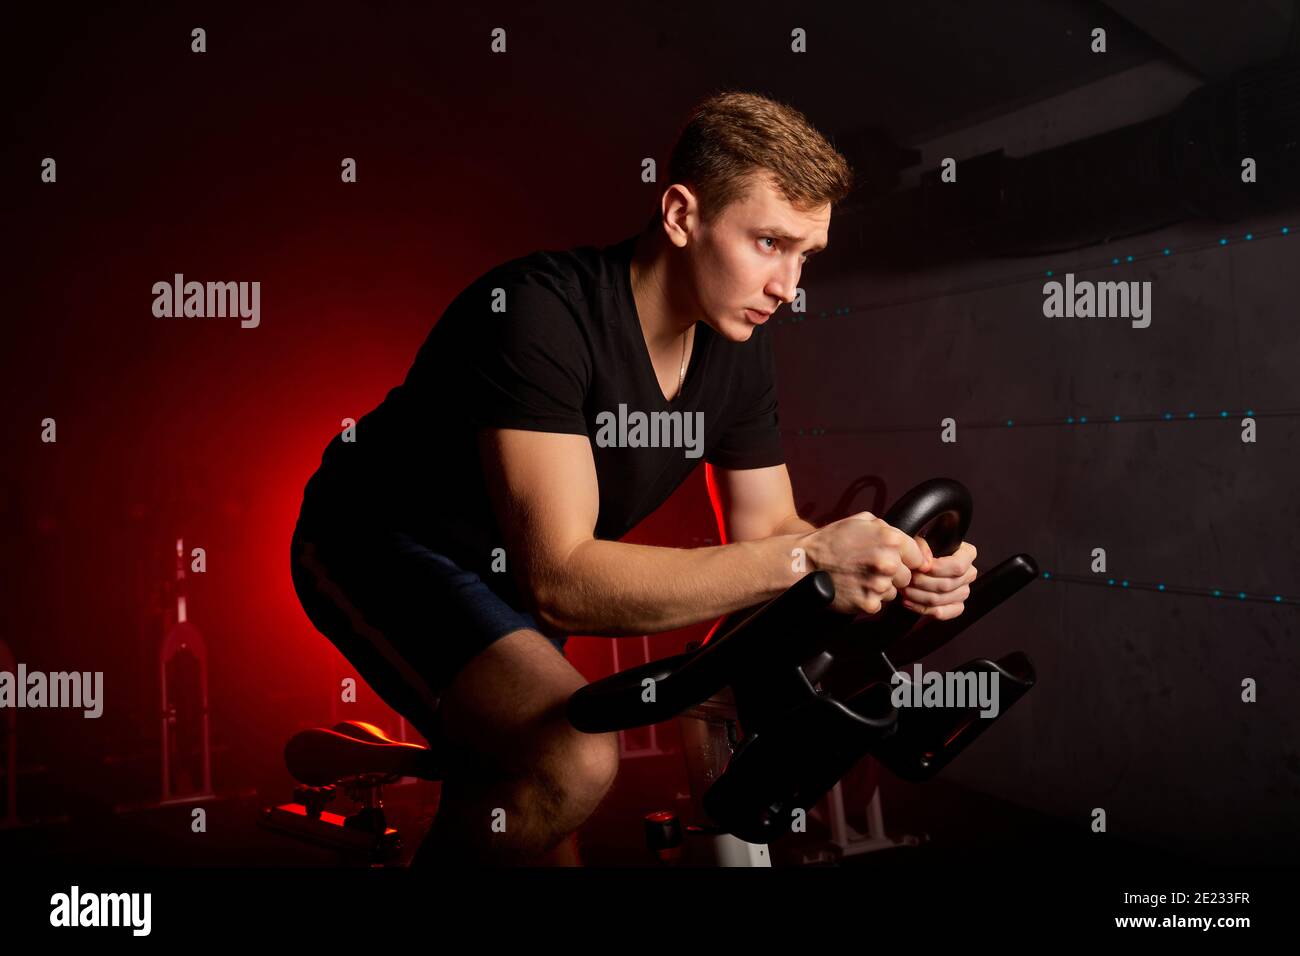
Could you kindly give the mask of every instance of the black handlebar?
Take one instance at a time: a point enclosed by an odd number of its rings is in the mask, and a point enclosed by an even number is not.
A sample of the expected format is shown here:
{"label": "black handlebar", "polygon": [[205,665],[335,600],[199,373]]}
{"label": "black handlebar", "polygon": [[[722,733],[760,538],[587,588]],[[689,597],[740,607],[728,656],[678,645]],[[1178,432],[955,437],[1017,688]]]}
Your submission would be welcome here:
{"label": "black handlebar", "polygon": [[[1028,555],[1015,555],[975,580],[961,616],[912,630],[921,616],[894,602],[875,618],[863,619],[831,611],[835,589],[826,571],[811,572],[774,600],[728,616],[699,649],[632,668],[579,688],[568,701],[568,717],[575,728],[592,734],[663,722],[731,686],[743,739],[703,802],[717,824],[743,839],[764,843],[788,831],[790,809],[810,807],[865,755],[875,751],[890,768],[909,779],[925,779],[937,772],[992,722],[973,721],[970,713],[899,717],[884,686],[897,666],[915,661],[951,640],[1038,576],[1036,565]],[[965,537],[974,509],[969,491],[957,481],[938,477],[914,487],[890,508],[883,520],[911,536],[922,535],[937,558],[953,554]],[[1018,653],[998,664],[976,660],[962,669],[992,669],[1014,686],[1002,694],[1003,712],[1034,685],[1033,668],[1027,657]]]}

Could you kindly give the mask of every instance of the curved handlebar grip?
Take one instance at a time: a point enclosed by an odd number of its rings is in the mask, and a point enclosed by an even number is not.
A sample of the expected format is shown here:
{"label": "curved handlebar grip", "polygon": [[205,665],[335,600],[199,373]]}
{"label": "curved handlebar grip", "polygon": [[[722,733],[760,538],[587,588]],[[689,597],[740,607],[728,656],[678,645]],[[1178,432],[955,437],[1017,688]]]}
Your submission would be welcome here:
{"label": "curved handlebar grip", "polygon": [[973,514],[973,499],[967,488],[953,479],[935,478],[919,484],[897,501],[882,518],[890,525],[913,537],[925,530],[924,536],[936,558],[951,555],[960,545],[970,525]]}
{"label": "curved handlebar grip", "polygon": [[[923,534],[935,557],[949,556],[958,548],[968,529],[973,515],[973,501],[969,490],[958,481],[947,478],[934,478],[919,484],[903,495],[884,515],[882,520],[910,536]],[[847,673],[855,673],[871,662],[871,656],[905,636],[922,616],[896,600],[889,603],[882,612],[870,619],[859,618],[848,631],[830,638],[822,659],[816,663],[820,671],[829,673],[837,679]]]}

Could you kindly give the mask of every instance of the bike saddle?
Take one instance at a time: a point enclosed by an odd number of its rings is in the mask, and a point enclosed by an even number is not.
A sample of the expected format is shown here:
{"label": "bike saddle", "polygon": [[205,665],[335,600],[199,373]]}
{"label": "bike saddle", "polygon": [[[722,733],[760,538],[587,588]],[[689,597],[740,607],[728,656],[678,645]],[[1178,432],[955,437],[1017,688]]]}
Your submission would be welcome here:
{"label": "bike saddle", "polygon": [[326,786],[349,778],[375,776],[397,779],[405,775],[430,780],[441,780],[443,767],[429,748],[421,745],[395,741],[372,723],[348,720],[335,725],[333,729],[313,728],[296,733],[286,744],[284,755],[287,768],[295,779],[310,786]]}

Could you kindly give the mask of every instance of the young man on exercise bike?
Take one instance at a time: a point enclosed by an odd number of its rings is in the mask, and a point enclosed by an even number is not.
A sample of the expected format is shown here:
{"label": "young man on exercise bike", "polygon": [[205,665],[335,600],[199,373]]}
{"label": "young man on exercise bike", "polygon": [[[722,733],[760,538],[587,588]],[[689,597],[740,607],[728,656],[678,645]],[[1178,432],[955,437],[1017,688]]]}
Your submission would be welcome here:
{"label": "young man on exercise bike", "polygon": [[[439,810],[418,862],[577,863],[571,835],[593,812],[613,782],[618,764],[617,735],[577,733],[565,719],[566,700],[585,680],[563,657],[565,635],[638,635],[689,626],[774,598],[813,569],[831,573],[837,610],[875,614],[896,597],[934,619],[959,615],[976,571],[968,542],[953,556],[935,560],[925,545],[865,512],[818,529],[798,518],[780,443],[769,318],[794,299],[805,260],[826,245],[831,210],[852,188],[848,164],[799,112],[756,94],[724,93],[695,108],[672,153],[659,212],[642,233],[613,246],[538,253],[508,262],[478,278],[452,302],[418,353],[405,381],[356,424],[354,440],[331,440],[307,486],[292,545],[294,585],[309,617],[382,697],[450,758]],[[689,549],[642,546],[617,540],[670,496],[703,457],[711,466],[724,513],[726,545]],[[637,413],[662,421],[689,416],[704,427],[699,448],[642,440],[607,423]]]}

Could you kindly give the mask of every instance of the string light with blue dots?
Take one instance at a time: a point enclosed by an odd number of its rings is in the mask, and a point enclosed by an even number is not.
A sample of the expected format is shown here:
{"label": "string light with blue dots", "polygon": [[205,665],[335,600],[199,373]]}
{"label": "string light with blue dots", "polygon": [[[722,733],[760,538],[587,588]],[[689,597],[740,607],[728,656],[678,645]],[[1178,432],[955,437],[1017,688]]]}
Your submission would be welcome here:
{"label": "string light with blue dots", "polygon": [[1240,602],[1265,603],[1279,605],[1300,605],[1300,597],[1265,593],[1254,593],[1237,589],[1213,588],[1179,585],[1170,585],[1164,582],[1140,582],[1122,578],[1067,574],[1043,570],[1040,578],[1049,581],[1098,587],[1124,589],[1138,591],[1148,591],[1170,595],[1197,596]]}
{"label": "string light with blue dots", "polygon": [[[1043,276],[1051,278],[1062,270],[1050,269],[1043,272],[1024,273],[1003,279],[940,292],[901,298],[853,307],[845,306],[813,313],[792,313],[777,316],[773,322],[778,326],[799,324],[810,318],[827,318],[876,311],[922,301],[944,298],[1037,280]],[[1175,255],[1175,250],[1166,246],[1157,251],[1131,253],[1092,263],[1083,263],[1064,270],[1079,273]],[[1231,237],[1223,236],[1215,240],[1180,247],[1177,253],[1185,255],[1217,247],[1221,248],[1230,245]],[[1289,236],[1290,226],[1283,226],[1278,229],[1262,233],[1252,231],[1241,234],[1241,239],[1246,242],[1268,239],[1276,239]]]}
{"label": "string light with blue dots", "polygon": [[[1300,417],[1300,408],[1271,410],[1260,413],[1251,407],[1243,409],[1223,409],[1199,412],[1195,410],[1172,412],[1115,413],[1108,415],[1069,415],[1062,417],[1028,418],[1009,417],[993,419],[961,420],[963,430],[1047,427],[1061,427],[1131,425],[1146,423],[1206,423],[1232,421],[1234,429],[1240,419]],[[826,426],[809,426],[780,429],[783,435],[801,438],[841,435],[855,435],[912,432],[932,432],[936,426],[932,423],[896,425],[869,425],[848,427]]]}

